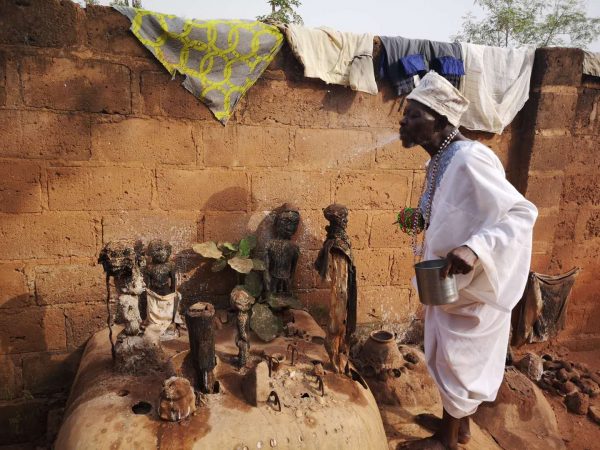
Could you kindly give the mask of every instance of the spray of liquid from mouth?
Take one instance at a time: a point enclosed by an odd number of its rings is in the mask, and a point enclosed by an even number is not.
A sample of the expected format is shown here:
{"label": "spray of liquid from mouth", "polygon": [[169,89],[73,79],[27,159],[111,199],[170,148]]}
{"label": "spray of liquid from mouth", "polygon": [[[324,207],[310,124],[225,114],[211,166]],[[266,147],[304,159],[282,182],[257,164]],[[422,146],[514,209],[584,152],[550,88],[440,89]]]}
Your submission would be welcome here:
{"label": "spray of liquid from mouth", "polygon": [[[346,149],[337,158],[336,163],[328,168],[337,168],[341,169],[352,165],[352,162],[359,158],[364,158],[369,154],[374,152],[378,149],[380,149],[393,142],[399,140],[399,136],[398,132],[392,132],[380,135],[375,136],[375,143],[366,145],[358,145],[358,146]],[[320,173],[325,173],[326,169],[324,167]]]}

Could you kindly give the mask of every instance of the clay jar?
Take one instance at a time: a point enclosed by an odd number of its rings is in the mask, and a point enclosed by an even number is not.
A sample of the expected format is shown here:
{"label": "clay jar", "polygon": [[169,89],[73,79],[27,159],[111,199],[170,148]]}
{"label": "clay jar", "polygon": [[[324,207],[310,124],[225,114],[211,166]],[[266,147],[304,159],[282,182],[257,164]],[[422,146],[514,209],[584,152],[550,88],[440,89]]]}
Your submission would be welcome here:
{"label": "clay jar", "polygon": [[385,380],[391,372],[397,370],[404,365],[404,359],[396,344],[394,334],[384,330],[378,330],[372,332],[360,351],[359,358],[363,372],[365,376],[378,376]]}

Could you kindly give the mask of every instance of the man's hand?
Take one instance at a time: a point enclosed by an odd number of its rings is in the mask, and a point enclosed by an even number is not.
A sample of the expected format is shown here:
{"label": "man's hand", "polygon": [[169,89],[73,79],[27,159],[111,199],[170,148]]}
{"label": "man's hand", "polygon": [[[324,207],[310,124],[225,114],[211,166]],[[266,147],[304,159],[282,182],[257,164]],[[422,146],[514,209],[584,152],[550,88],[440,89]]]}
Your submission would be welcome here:
{"label": "man's hand", "polygon": [[474,265],[478,258],[476,254],[467,246],[461,246],[450,251],[446,256],[447,262],[446,266],[442,270],[441,277],[445,279],[448,275],[461,274],[466,274],[472,271],[474,267]]}

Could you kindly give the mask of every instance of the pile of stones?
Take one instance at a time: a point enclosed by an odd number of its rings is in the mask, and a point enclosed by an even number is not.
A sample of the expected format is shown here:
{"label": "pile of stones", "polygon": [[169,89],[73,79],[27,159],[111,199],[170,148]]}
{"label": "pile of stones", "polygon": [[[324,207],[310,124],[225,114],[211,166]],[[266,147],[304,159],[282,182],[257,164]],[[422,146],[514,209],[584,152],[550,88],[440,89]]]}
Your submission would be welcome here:
{"label": "pile of stones", "polygon": [[546,391],[565,398],[565,405],[570,412],[581,415],[589,415],[591,419],[600,425],[600,398],[596,399],[600,394],[600,372],[593,372],[586,364],[559,359],[549,354],[539,356],[533,353],[527,353],[517,364],[518,368],[541,388]]}

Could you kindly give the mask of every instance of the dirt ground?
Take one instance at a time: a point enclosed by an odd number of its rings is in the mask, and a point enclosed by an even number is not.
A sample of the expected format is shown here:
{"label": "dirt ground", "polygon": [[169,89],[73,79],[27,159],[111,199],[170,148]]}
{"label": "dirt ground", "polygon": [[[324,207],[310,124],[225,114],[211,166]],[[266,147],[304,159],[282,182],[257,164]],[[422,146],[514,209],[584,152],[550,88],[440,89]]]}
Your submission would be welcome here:
{"label": "dirt ground", "polygon": [[[581,416],[568,412],[563,397],[542,391],[553,409],[557,421],[560,434],[568,450],[600,450],[600,426],[587,416]],[[415,423],[413,418],[417,413],[428,412],[441,416],[441,408],[428,408],[427,411],[417,408],[404,408],[378,403],[386,431],[390,450],[394,450],[400,442],[428,436],[432,434]],[[529,350],[538,354],[549,353],[563,359],[588,365],[590,369],[596,371],[600,371],[600,349],[580,351],[575,351],[561,345],[544,343],[544,344],[529,345],[515,352],[516,361]],[[464,450],[489,450],[501,448],[485,430],[481,429],[472,423],[472,440],[467,446],[459,446]],[[598,397],[591,399],[591,404],[600,405],[600,395]]]}
{"label": "dirt ground", "polygon": [[[581,416],[568,412],[562,397],[544,391],[545,395],[553,409],[557,420],[560,433],[568,450],[595,450],[600,449],[600,426],[594,422],[587,416]],[[590,369],[596,371],[600,370],[600,349],[584,351],[573,351],[563,346],[555,345],[541,345],[530,350],[540,352],[544,351],[555,354],[562,358],[574,362],[579,362],[588,365]],[[600,406],[600,396],[591,399],[591,404]]]}

